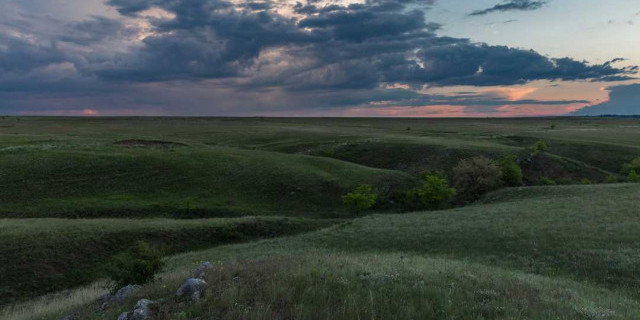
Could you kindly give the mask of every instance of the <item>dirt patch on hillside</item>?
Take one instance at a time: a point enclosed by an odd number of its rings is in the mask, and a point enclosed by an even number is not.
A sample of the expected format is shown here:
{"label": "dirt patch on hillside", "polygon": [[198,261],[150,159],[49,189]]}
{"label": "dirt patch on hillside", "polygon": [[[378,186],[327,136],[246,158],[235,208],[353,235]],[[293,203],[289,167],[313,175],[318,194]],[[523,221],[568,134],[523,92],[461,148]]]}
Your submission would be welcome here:
{"label": "dirt patch on hillside", "polygon": [[158,148],[163,148],[182,147],[187,145],[175,142],[156,140],[129,139],[125,140],[115,141],[113,144],[118,146],[135,147]]}

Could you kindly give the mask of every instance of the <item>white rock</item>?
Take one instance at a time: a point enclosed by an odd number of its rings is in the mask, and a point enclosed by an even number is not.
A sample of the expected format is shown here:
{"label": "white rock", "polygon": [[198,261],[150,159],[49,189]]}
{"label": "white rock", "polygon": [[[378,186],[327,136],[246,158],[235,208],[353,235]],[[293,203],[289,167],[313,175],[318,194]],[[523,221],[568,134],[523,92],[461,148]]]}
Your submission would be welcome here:
{"label": "white rock", "polygon": [[200,299],[200,298],[204,296],[204,291],[206,284],[204,280],[196,278],[191,278],[186,280],[179,288],[175,294],[179,297],[189,297],[191,300],[196,301]]}
{"label": "white rock", "polygon": [[117,320],[129,320],[130,316],[130,313],[128,312],[124,312],[122,313],[118,316]]}

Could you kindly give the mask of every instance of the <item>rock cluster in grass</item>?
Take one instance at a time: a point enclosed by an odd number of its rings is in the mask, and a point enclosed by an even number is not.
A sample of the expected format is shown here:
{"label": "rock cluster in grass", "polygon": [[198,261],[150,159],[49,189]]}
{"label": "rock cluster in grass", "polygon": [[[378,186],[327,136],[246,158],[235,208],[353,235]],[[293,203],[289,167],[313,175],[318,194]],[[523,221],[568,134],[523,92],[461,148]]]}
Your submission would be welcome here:
{"label": "rock cluster in grass", "polygon": [[132,311],[122,313],[116,320],[144,320],[152,318],[154,308],[158,305],[158,302],[146,299],[140,299],[136,304]]}
{"label": "rock cluster in grass", "polygon": [[114,303],[118,303],[123,301],[134,293],[142,287],[139,285],[131,285],[131,284],[121,288],[113,294],[108,293],[98,298],[98,301],[102,309],[105,309],[109,304]]}
{"label": "rock cluster in grass", "polygon": [[[193,271],[192,277],[185,280],[176,292],[176,296],[183,298],[187,298],[193,302],[200,300],[204,295],[206,283],[203,278],[205,277],[207,272],[212,266],[210,262],[205,262]],[[116,320],[145,320],[153,318],[154,309],[158,306],[159,302],[146,299],[140,299],[132,310],[121,314]],[[113,295],[108,298],[109,301],[121,301],[132,294],[136,290],[141,286],[125,286]]]}
{"label": "rock cluster in grass", "polygon": [[195,302],[201,299],[204,295],[204,291],[206,284],[204,280],[207,271],[212,268],[211,262],[205,262],[193,271],[191,278],[185,280],[181,286],[177,289],[176,296],[189,298],[190,300]]}
{"label": "rock cluster in grass", "polygon": [[[193,302],[199,301],[204,295],[206,284],[204,279],[208,270],[212,268],[211,262],[205,262],[195,269],[190,278],[185,280],[176,292],[176,296],[180,298],[186,298]],[[154,311],[160,302],[147,299],[140,299],[131,311],[124,312],[120,314],[117,320],[147,320],[153,318]],[[116,293],[103,295],[98,300],[102,310],[104,310],[110,304],[124,301],[142,287],[138,285],[128,285],[119,289]],[[72,313],[61,320],[77,320],[77,317]]]}
{"label": "rock cluster in grass", "polygon": [[204,295],[204,291],[206,284],[204,280],[196,278],[190,278],[186,280],[179,288],[176,293],[176,296],[181,297],[187,297],[193,301],[198,301]]}

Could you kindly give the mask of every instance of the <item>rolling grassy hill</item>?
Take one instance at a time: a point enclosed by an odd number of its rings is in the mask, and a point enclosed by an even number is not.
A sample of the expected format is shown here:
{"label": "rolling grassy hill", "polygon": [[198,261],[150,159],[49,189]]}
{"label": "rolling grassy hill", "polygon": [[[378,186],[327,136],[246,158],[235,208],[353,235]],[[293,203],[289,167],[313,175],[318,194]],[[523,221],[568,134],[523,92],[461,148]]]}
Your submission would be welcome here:
{"label": "rolling grassy hill", "polygon": [[165,254],[169,254],[211,247],[217,245],[292,234],[313,230],[335,224],[336,220],[269,217],[245,217],[237,218],[201,219],[186,220],[150,219],[0,219],[0,300],[3,304],[88,283],[104,276],[104,268],[112,256],[128,248],[137,241],[144,240],[161,249]]}
{"label": "rolling grassy hill", "polygon": [[636,119],[584,119],[578,118],[520,119],[323,119],[219,118],[27,118],[5,117],[0,123],[0,217],[175,217],[179,216],[206,217],[253,215],[344,216],[340,196],[360,183],[369,183],[387,193],[412,186],[418,173],[429,168],[449,170],[461,159],[481,154],[495,159],[508,154],[520,154],[537,140],[546,140],[549,152],[524,165],[525,179],[529,184],[538,184],[543,176],[565,183],[579,183],[584,179],[602,183],[608,175],[616,175],[622,164],[639,155],[640,121]]}
{"label": "rolling grassy hill", "polygon": [[[1,303],[18,301],[0,314],[10,319],[53,318],[63,316],[72,306],[87,319],[114,318],[140,297],[169,298],[162,306],[162,317],[169,319],[216,318],[237,319],[299,318],[554,319],[639,319],[639,222],[637,212],[640,202],[637,184],[579,185],[584,182],[599,183],[618,175],[621,165],[640,155],[640,120],[585,118],[489,119],[146,118],[59,118],[5,117],[0,120],[0,215]],[[459,160],[478,155],[496,159],[508,154],[521,157],[526,186],[493,192],[470,206],[440,211],[399,214],[403,207],[393,195],[416,186],[419,172],[430,169],[450,170]],[[161,281],[148,285],[138,296],[101,314],[94,313],[93,299],[103,292],[99,285],[20,303],[23,298],[80,285],[100,279],[103,263],[138,239],[164,246],[167,254],[185,253],[171,258]],[[209,279],[209,301],[187,307],[170,298],[187,271],[203,260],[219,261]],[[345,210],[341,197],[361,183],[370,183],[381,198],[368,217]],[[548,150],[533,157],[526,149],[540,139],[546,142]],[[547,177],[567,186],[534,187]],[[334,225],[341,218],[339,225],[304,235],[284,236]],[[220,246],[275,236],[284,237],[271,240]]]}
{"label": "rolling grassy hill", "polygon": [[[169,260],[169,266],[161,281],[151,284],[131,299],[110,309],[105,313],[96,313],[91,305],[75,309],[85,319],[111,318],[132,306],[137,298],[168,299],[161,304],[162,319],[190,318],[253,319],[279,318],[338,319],[366,318],[475,319],[634,319],[640,317],[639,272],[640,217],[636,209],[640,204],[638,185],[630,184],[537,187],[529,191],[516,188],[490,194],[480,203],[467,207],[442,211],[390,215],[376,214],[312,233],[244,244],[226,246],[178,255]],[[191,305],[180,304],[172,295],[180,282],[200,261],[214,261],[215,268],[208,274],[207,300]]]}
{"label": "rolling grassy hill", "polygon": [[122,147],[106,146],[78,150],[63,146],[49,150],[24,150],[5,153],[0,156],[0,190],[0,217],[92,217],[174,217],[187,218],[256,215],[279,215],[333,217],[344,215],[341,196],[361,183],[369,183],[379,188],[386,187],[389,193],[394,188],[405,189],[413,186],[413,178],[405,173],[375,169],[337,160],[301,155],[221,147],[190,148],[186,146],[166,149],[151,147]]}

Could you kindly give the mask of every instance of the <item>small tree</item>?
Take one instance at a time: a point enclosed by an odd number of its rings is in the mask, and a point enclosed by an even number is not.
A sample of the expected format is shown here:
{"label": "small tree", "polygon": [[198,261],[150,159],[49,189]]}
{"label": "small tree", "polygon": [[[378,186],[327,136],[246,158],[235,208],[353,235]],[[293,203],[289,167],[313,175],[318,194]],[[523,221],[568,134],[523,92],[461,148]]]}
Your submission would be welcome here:
{"label": "small tree", "polygon": [[541,152],[543,152],[547,151],[548,148],[545,142],[541,140],[539,141],[537,141],[531,148],[533,154],[535,155]]}
{"label": "small tree", "polygon": [[461,160],[453,169],[453,173],[452,177],[453,187],[457,190],[459,199],[464,202],[472,201],[478,199],[481,195],[499,188],[502,184],[502,169],[492,160],[482,156]]}
{"label": "small tree", "polygon": [[505,185],[510,186],[522,186],[523,176],[522,170],[520,166],[516,161],[516,156],[505,156],[500,160],[500,165],[502,172],[502,180]]}
{"label": "small tree", "polygon": [[157,272],[159,272],[164,265],[161,252],[153,248],[146,241],[139,241],[128,250],[115,256],[107,268],[107,275],[113,283],[113,291],[130,284],[144,284],[153,280]]}
{"label": "small tree", "polygon": [[635,170],[631,170],[627,177],[627,179],[629,182],[633,182],[636,183],[640,182],[640,174]]}
{"label": "small tree", "polygon": [[369,209],[375,204],[377,199],[377,195],[372,192],[372,186],[365,184],[356,187],[353,192],[346,194],[343,198],[343,202],[346,207],[350,210],[354,212],[358,212]]}
{"label": "small tree", "polygon": [[416,209],[423,208],[436,209],[440,208],[456,194],[456,190],[450,187],[446,179],[439,175],[433,174],[423,174],[424,183],[420,187],[409,192],[408,199],[409,204]]}
{"label": "small tree", "polygon": [[638,157],[627,163],[623,164],[621,172],[624,176],[626,176],[628,181],[631,182],[640,182],[640,157]]}
{"label": "small tree", "polygon": [[436,170],[426,170],[420,173],[420,178],[423,180],[427,180],[428,176],[433,176],[438,177],[446,181],[448,180],[448,176],[446,172],[444,170],[438,169],[434,169]]}

